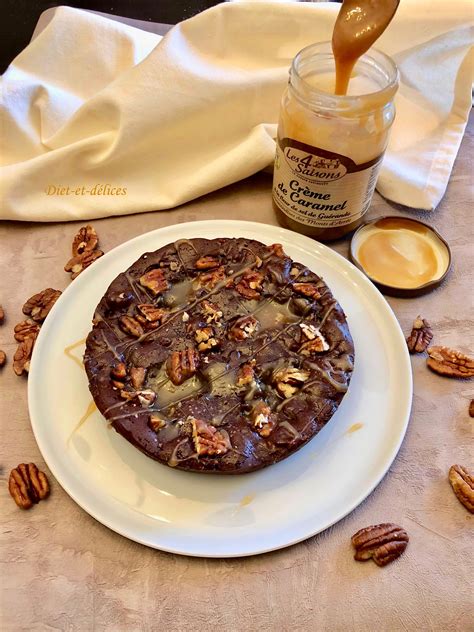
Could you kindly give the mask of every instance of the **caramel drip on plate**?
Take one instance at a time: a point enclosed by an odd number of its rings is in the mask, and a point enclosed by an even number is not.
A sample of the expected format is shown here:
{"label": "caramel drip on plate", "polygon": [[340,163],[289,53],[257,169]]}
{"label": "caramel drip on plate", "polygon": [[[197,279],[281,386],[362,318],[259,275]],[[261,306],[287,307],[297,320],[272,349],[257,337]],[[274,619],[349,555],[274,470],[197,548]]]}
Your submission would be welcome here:
{"label": "caramel drip on plate", "polygon": [[83,369],[83,364],[81,360],[71,353],[74,349],[80,346],[86,342],[86,338],[84,338],[64,348],[64,352],[66,356],[72,360],[82,369]]}
{"label": "caramel drip on plate", "polygon": [[356,432],[362,428],[364,424],[359,422],[352,424],[347,430],[345,434],[351,434],[355,432]]}
{"label": "caramel drip on plate", "polygon": [[336,67],[336,78],[335,95],[346,95],[352,71],[357,61],[375,42],[383,33],[394,16],[399,4],[399,0],[344,0],[336,20],[333,32],[332,45]]}
{"label": "caramel drip on plate", "polygon": [[242,507],[249,505],[256,497],[256,494],[248,494],[243,497],[239,503],[239,506]]}
{"label": "caramel drip on plate", "polygon": [[89,418],[98,408],[92,399],[85,412],[79,420],[69,436],[66,443],[68,445],[72,437],[82,426]]}

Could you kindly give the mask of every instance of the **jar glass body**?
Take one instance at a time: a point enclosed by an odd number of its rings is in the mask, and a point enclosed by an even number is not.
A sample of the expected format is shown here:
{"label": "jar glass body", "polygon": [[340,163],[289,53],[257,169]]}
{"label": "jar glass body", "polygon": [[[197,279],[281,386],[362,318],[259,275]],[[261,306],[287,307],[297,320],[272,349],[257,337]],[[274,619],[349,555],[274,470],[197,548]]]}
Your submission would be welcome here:
{"label": "jar glass body", "polygon": [[291,67],[289,82],[282,98],[278,130],[273,189],[273,205],[280,223],[291,229],[323,241],[340,238],[360,225],[369,206],[395,114],[393,99],[398,86],[398,72],[394,63],[385,54],[375,51],[361,57],[354,69],[349,94],[342,96],[332,94],[335,79],[334,62],[330,42],[308,46],[296,56]]}

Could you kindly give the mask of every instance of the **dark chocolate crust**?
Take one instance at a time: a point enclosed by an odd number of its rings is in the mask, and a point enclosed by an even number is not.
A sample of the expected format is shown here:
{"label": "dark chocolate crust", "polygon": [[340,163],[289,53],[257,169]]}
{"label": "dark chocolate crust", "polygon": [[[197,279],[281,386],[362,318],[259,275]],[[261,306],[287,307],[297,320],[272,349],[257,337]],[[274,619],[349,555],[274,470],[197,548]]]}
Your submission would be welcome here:
{"label": "dark chocolate crust", "polygon": [[164,464],[190,471],[237,474],[253,471],[278,462],[308,442],[331,419],[348,388],[353,368],[354,348],[344,313],[323,280],[303,265],[293,262],[278,245],[268,246],[252,239],[184,239],[141,256],[132,266],[113,281],[94,312],[93,328],[87,339],[84,361],[92,396],[102,414],[120,434],[146,454]]}

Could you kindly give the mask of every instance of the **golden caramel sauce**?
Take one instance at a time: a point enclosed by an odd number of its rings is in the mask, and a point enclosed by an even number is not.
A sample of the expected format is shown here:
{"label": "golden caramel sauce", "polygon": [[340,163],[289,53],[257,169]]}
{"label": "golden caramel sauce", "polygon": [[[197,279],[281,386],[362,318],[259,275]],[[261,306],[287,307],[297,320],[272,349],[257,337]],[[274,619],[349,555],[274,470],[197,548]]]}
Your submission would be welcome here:
{"label": "golden caramel sauce", "polygon": [[167,407],[183,399],[191,396],[199,391],[203,388],[204,382],[196,375],[189,379],[180,385],[175,385],[170,381],[166,372],[166,366],[164,363],[155,376],[151,375],[147,377],[146,388],[154,391],[157,395],[157,405],[158,409]]}
{"label": "golden caramel sauce", "polygon": [[335,94],[344,96],[347,92],[352,71],[357,61],[375,42],[385,30],[394,16],[399,4],[399,0],[344,0],[336,20],[333,32],[332,45],[336,68],[336,77]]}
{"label": "golden caramel sauce", "polygon": [[92,399],[86,410],[77,423],[71,433],[67,441],[68,445],[72,437],[82,426],[89,418],[98,408]]}
{"label": "golden caramel sauce", "polygon": [[387,285],[399,288],[417,288],[440,277],[440,266],[438,254],[434,242],[427,237],[428,231],[412,230],[410,225],[406,225],[401,220],[400,224],[393,222],[390,228],[376,229],[369,231],[366,237],[362,239],[357,254],[357,258],[367,274],[374,280]]}
{"label": "golden caramel sauce", "polygon": [[280,304],[270,301],[257,308],[253,311],[253,313],[260,323],[260,329],[262,330],[276,327],[296,321],[300,318],[290,310],[288,303]]}
{"label": "golden caramel sauce", "polygon": [[81,369],[83,369],[83,365],[82,361],[73,354],[71,352],[76,348],[80,346],[86,342],[86,338],[84,338],[64,348],[64,351],[65,355],[75,362]]}
{"label": "golden caramel sauce", "polygon": [[351,434],[355,432],[356,432],[362,428],[364,424],[359,422],[353,424],[347,429],[346,434]]}
{"label": "golden caramel sauce", "polygon": [[256,495],[257,494],[249,494],[245,496],[244,496],[240,502],[239,505],[242,507],[249,505],[255,499]]}

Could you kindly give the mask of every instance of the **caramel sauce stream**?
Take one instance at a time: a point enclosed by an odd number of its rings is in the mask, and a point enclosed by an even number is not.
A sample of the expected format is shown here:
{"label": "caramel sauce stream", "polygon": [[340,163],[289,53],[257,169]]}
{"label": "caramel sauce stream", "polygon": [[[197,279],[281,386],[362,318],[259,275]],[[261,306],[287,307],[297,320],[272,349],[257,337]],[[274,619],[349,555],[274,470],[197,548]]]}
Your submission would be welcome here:
{"label": "caramel sauce stream", "polygon": [[399,0],[344,0],[336,20],[333,32],[332,45],[336,68],[336,78],[335,95],[346,95],[352,71],[357,61],[375,42],[385,30],[394,16],[399,4]]}
{"label": "caramel sauce stream", "polygon": [[94,412],[98,409],[93,399],[89,404],[86,410],[75,426],[68,438],[66,442],[68,446],[72,437],[82,426]]}
{"label": "caramel sauce stream", "polygon": [[84,338],[64,348],[64,352],[66,356],[72,360],[82,369],[83,369],[83,364],[81,360],[71,353],[72,351],[73,350],[86,342],[86,338]]}

